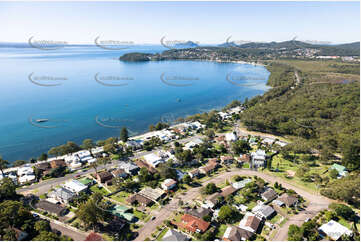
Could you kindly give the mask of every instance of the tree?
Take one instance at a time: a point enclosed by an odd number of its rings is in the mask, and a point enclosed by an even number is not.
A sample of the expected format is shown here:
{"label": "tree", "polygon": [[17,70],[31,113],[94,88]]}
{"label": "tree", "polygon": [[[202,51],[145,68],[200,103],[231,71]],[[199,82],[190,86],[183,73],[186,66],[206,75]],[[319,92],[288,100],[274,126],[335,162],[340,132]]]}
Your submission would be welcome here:
{"label": "tree", "polygon": [[214,184],[216,183],[208,183],[204,188],[203,186],[202,192],[205,194],[212,194],[218,191],[220,189]]}
{"label": "tree", "polygon": [[93,231],[98,224],[98,223],[105,220],[106,216],[106,208],[105,210],[106,205],[105,204],[101,202],[102,196],[101,194],[97,193],[96,193],[92,195],[92,197],[85,203],[80,205],[78,211],[77,209],[76,214],[81,221],[83,222],[86,227],[93,227]]}
{"label": "tree", "polygon": [[291,241],[302,241],[303,239],[303,238],[300,227],[296,226],[298,225],[291,224],[289,227],[288,232],[288,240]]}
{"label": "tree", "polygon": [[24,207],[24,206],[21,202],[9,200],[6,200],[1,203],[0,204],[0,227],[3,229],[10,227],[13,228],[21,228],[24,223],[25,222],[33,219],[33,217],[28,208]]}
{"label": "tree", "polygon": [[48,159],[48,155],[46,153],[42,153],[39,157],[38,159],[39,161],[43,161]]}
{"label": "tree", "polygon": [[8,177],[4,177],[0,182],[0,201],[9,200],[14,199],[16,196],[16,186],[13,181],[9,178]]}
{"label": "tree", "polygon": [[123,127],[121,130],[120,135],[120,139],[124,142],[126,142],[127,141],[129,137],[128,135],[128,131],[126,127]]}
{"label": "tree", "polygon": [[331,203],[329,207],[332,209],[334,209],[337,215],[344,218],[345,219],[351,221],[353,221],[355,217],[355,211],[354,213],[353,209],[346,205],[342,204]]}
{"label": "tree", "polygon": [[338,171],[336,169],[332,169],[330,172],[330,177],[334,179],[336,179],[338,176]]}
{"label": "tree", "polygon": [[189,185],[192,181],[192,179],[189,174],[185,174],[187,175],[184,175],[183,180],[184,183]]}
{"label": "tree", "polygon": [[243,140],[239,140],[235,141],[232,145],[232,149],[233,153],[238,154],[243,154],[248,152],[249,150],[250,152],[251,147],[249,145],[247,141]]}
{"label": "tree", "polygon": [[93,157],[92,150],[95,146],[95,145],[92,139],[84,139],[82,144],[81,147],[82,148],[88,150]]}
{"label": "tree", "polygon": [[20,166],[25,164],[28,163],[24,160],[15,160],[17,161],[13,162],[12,166],[13,164],[13,168],[14,167]]}
{"label": "tree", "polygon": [[96,174],[96,177],[98,175],[98,171],[97,170],[98,166],[98,162],[96,160],[94,163],[93,161],[90,165],[91,168],[93,168]]}
{"label": "tree", "polygon": [[234,208],[228,205],[223,205],[220,209],[218,216],[218,220],[224,223],[234,223],[240,220],[240,218],[241,214]]}
{"label": "tree", "polygon": [[348,170],[355,170],[359,168],[360,166],[360,150],[359,139],[355,140],[349,140],[343,145],[342,150],[342,156],[343,154],[342,162]]}
{"label": "tree", "polygon": [[42,231],[50,231],[51,229],[50,224],[48,220],[40,220],[36,222],[35,223],[34,228],[36,228],[34,229],[40,233]]}
{"label": "tree", "polygon": [[174,179],[176,180],[177,178],[177,174],[176,169],[172,168],[166,164],[162,163],[164,164],[160,164],[158,168],[159,173],[161,177],[165,179],[169,178]]}
{"label": "tree", "polygon": [[42,231],[32,240],[37,241],[58,241],[60,240],[59,236],[52,232],[48,231]]}
{"label": "tree", "polygon": [[2,174],[3,178],[4,177],[4,173],[3,170],[7,168],[9,166],[9,162],[6,160],[4,160],[0,155],[0,170]]}

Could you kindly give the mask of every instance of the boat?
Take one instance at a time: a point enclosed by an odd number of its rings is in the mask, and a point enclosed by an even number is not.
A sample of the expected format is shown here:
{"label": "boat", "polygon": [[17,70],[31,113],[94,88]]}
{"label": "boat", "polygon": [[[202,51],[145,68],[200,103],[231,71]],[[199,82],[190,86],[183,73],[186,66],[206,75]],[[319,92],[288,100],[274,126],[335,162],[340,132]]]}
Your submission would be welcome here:
{"label": "boat", "polygon": [[47,122],[49,120],[47,119],[37,119],[36,122],[39,123]]}

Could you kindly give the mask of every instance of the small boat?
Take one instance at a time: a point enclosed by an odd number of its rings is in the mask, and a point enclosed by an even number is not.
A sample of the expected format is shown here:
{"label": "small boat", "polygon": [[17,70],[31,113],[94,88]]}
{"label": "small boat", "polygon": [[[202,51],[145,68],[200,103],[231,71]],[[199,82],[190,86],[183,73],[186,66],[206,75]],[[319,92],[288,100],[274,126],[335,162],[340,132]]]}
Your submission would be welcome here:
{"label": "small boat", "polygon": [[36,122],[39,123],[47,122],[49,120],[47,119],[37,119]]}

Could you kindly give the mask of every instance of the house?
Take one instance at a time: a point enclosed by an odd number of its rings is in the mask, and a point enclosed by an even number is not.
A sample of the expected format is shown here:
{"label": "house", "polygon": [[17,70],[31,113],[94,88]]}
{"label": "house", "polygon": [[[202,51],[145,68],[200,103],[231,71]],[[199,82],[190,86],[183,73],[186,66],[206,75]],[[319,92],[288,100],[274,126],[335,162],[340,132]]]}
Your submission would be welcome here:
{"label": "house", "polygon": [[61,159],[57,160],[52,160],[50,163],[51,168],[55,169],[61,167],[65,167],[66,165],[65,161],[64,159]]}
{"label": "house", "polygon": [[112,214],[119,217],[124,219],[128,221],[129,222],[133,222],[135,220],[135,216],[131,213],[131,209],[125,206],[121,205],[115,205],[111,211]]}
{"label": "house", "polygon": [[150,166],[149,164],[145,162],[140,159],[136,159],[138,160],[135,160],[136,165],[140,168],[146,168],[149,172],[154,173],[158,172],[157,171],[154,167]]}
{"label": "house", "polygon": [[290,195],[286,193],[282,194],[277,200],[278,200],[282,202],[288,207],[292,207],[296,205],[298,201],[298,198],[292,195]]}
{"label": "house", "polygon": [[138,194],[139,194],[155,202],[165,194],[165,192],[159,188],[153,189],[149,187],[145,187],[145,188],[141,190]]}
{"label": "house", "polygon": [[88,188],[88,186],[84,185],[84,184],[77,180],[70,180],[66,182],[65,183],[63,186],[65,188],[76,194],[79,194],[81,192],[85,192]]}
{"label": "house", "polygon": [[281,207],[285,205],[284,202],[281,201],[277,199],[276,199],[272,201],[272,204],[277,205],[275,206]]}
{"label": "house", "polygon": [[272,188],[268,188],[266,191],[261,194],[262,199],[266,201],[267,202],[271,201],[277,198],[278,196],[278,195]]}
{"label": "house", "polygon": [[232,164],[234,160],[235,159],[231,156],[223,156],[219,157],[221,158],[221,163],[224,164]]}
{"label": "house", "polygon": [[135,194],[133,195],[127,199],[126,200],[129,204],[133,204],[137,203],[144,206],[148,206],[152,204],[153,202],[152,200],[139,194]]}
{"label": "house", "polygon": [[344,226],[333,220],[330,220],[328,223],[324,224],[320,227],[318,229],[320,233],[321,236],[327,235],[329,237],[333,240],[338,240],[344,235],[351,236],[353,232]]}
{"label": "house", "polygon": [[15,237],[17,241],[21,241],[26,239],[28,235],[28,233],[19,229],[16,228],[12,228],[12,229],[15,233]]}
{"label": "house", "polygon": [[134,150],[137,150],[142,148],[142,141],[140,140],[129,140],[125,143],[126,147],[130,148]]}
{"label": "house", "polygon": [[117,178],[126,178],[128,175],[126,171],[123,169],[119,168],[111,172],[114,177]]}
{"label": "house", "polygon": [[283,141],[277,141],[274,143],[282,147],[286,146],[288,143]]}
{"label": "house", "polygon": [[185,211],[186,213],[199,218],[203,218],[203,217],[211,214],[212,210],[211,210],[207,208],[200,207],[196,209],[188,209]]}
{"label": "house", "polygon": [[131,162],[127,162],[121,161],[118,163],[118,167],[121,169],[125,170],[128,174],[132,175],[136,175],[140,169],[138,166]]}
{"label": "house", "polygon": [[192,178],[199,177],[200,173],[199,169],[195,169],[193,170],[188,172],[188,175]]}
{"label": "house", "polygon": [[334,170],[333,169],[337,171],[338,173],[338,178],[344,177],[348,175],[348,173],[346,169],[347,168],[343,166],[335,163],[330,167],[330,170]]}
{"label": "house", "polygon": [[251,155],[246,154],[242,154],[241,156],[240,154],[240,157],[239,161],[245,163],[249,163],[251,159],[250,156]]}
{"label": "house", "polygon": [[204,142],[200,139],[199,138],[195,139],[185,144],[184,149],[188,150],[193,148],[198,145],[202,144]]}
{"label": "house", "polygon": [[267,137],[265,138],[264,138],[262,142],[263,144],[272,145],[275,141],[275,139]]}
{"label": "house", "polygon": [[251,153],[251,167],[255,169],[260,168],[258,167],[263,167],[263,169],[266,165],[266,154],[264,150],[260,150],[260,149],[256,151]]}
{"label": "house", "polygon": [[257,233],[258,230],[261,224],[262,220],[262,219],[253,214],[249,212],[248,211],[240,222],[239,224],[239,228],[241,228],[252,233]]}
{"label": "house", "polygon": [[39,163],[35,165],[35,169],[36,168],[44,175],[48,174],[51,168],[50,163],[48,162],[41,162],[43,163]]}
{"label": "house", "polygon": [[97,181],[100,183],[105,183],[112,180],[113,179],[113,175],[110,172],[106,171],[102,171],[104,172],[99,172],[97,175]]}
{"label": "house", "polygon": [[225,136],[225,140],[228,142],[233,142],[237,140],[237,135],[233,132],[228,132],[230,133],[226,133]]}
{"label": "house", "polygon": [[161,185],[162,189],[165,191],[169,191],[175,188],[177,183],[175,180],[171,179],[166,179]]}
{"label": "house", "polygon": [[200,167],[199,169],[200,173],[204,174],[208,174],[214,171],[218,166],[218,159],[216,158],[211,158],[213,159],[209,159],[207,165],[205,166]]}
{"label": "house", "polygon": [[59,216],[63,216],[67,213],[67,209],[62,206],[58,204],[51,203],[47,201],[43,200],[40,200],[36,205],[35,207],[40,210],[42,210],[54,215]]}
{"label": "house", "polygon": [[100,234],[93,232],[91,232],[85,239],[85,241],[103,241],[102,236]]}
{"label": "house", "polygon": [[35,176],[33,168],[29,165],[28,164],[21,167],[20,166],[17,170],[18,179],[21,184],[35,181],[36,180],[36,176]]}
{"label": "house", "polygon": [[[58,201],[64,204],[68,204],[76,195],[75,193],[63,187],[59,187],[61,188],[57,188],[53,193],[53,197]],[[49,196],[50,198],[50,195]]]}
{"label": "house", "polygon": [[248,240],[252,237],[253,233],[247,230],[231,225],[229,225],[225,231],[222,238],[223,241],[243,241]]}
{"label": "house", "polygon": [[232,185],[236,190],[237,188],[237,190],[245,187],[248,183],[252,182],[252,179],[248,178],[237,182],[232,183]]}
{"label": "house", "polygon": [[255,206],[252,210],[252,212],[256,214],[257,216],[261,218],[268,219],[272,217],[276,212],[271,206],[267,205],[260,204],[260,205]]}
{"label": "house", "polygon": [[230,195],[236,192],[238,190],[231,185],[229,186],[228,186],[224,188],[222,188],[220,195],[225,198]]}
{"label": "house", "polygon": [[151,154],[148,154],[143,157],[146,163],[150,166],[154,168],[156,168],[159,164],[164,163],[164,160],[159,156],[154,153],[149,153]]}
{"label": "house", "polygon": [[202,206],[202,207],[207,208],[213,208],[220,202],[220,198],[223,196],[221,194],[217,192],[217,193],[212,194],[208,196],[205,200],[205,202]]}
{"label": "house", "polygon": [[187,241],[191,239],[186,236],[186,235],[173,229],[169,229],[165,234],[162,239],[164,241]]}
{"label": "house", "polygon": [[203,220],[193,216],[189,214],[184,214],[181,218],[181,222],[177,224],[179,226],[191,232],[196,233],[194,232],[202,233],[206,231],[210,225],[211,224]]}

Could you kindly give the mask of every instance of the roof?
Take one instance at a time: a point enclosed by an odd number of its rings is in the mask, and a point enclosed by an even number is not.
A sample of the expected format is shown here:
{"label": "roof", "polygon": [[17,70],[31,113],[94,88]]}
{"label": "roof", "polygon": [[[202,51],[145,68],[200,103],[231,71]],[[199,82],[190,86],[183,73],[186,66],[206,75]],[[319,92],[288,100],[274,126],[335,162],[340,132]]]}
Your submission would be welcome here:
{"label": "roof", "polygon": [[328,236],[334,240],[338,240],[342,235],[347,234],[348,236],[352,235],[352,231],[347,228],[344,226],[333,220],[330,220],[328,223],[324,224],[320,227],[319,228],[320,231],[324,233]]}
{"label": "roof", "polygon": [[93,232],[92,232],[86,237],[85,241],[101,241],[103,240],[101,235]]}
{"label": "roof", "polygon": [[129,221],[131,221],[133,220],[135,216],[132,213],[126,212],[130,210],[131,209],[127,207],[122,205],[116,205],[111,211],[112,214],[125,219]]}
{"label": "roof", "polygon": [[152,201],[152,200],[139,194],[134,194],[134,195],[126,199],[127,202],[131,204],[135,202],[136,200],[139,204],[140,203],[147,205],[151,203]]}
{"label": "roof", "polygon": [[98,177],[102,180],[109,180],[113,178],[113,176],[110,172],[106,171],[102,171],[104,172],[100,172],[98,173]]}
{"label": "roof", "polygon": [[260,150],[260,149],[255,152],[252,152],[251,155],[253,159],[257,159],[264,160],[266,158],[266,154],[264,150]]}
{"label": "roof", "polygon": [[50,163],[52,168],[53,168],[61,166],[66,166],[65,160],[61,159],[57,160],[52,160]]}
{"label": "roof", "polygon": [[234,157],[232,156],[222,156],[220,157],[222,161],[230,160],[234,160]]}
{"label": "roof", "polygon": [[139,194],[152,200],[153,201],[157,201],[164,193],[164,191],[158,188],[154,189],[153,189],[149,187],[145,187],[145,188],[141,190],[138,194]]}
{"label": "roof", "polygon": [[270,188],[268,189],[260,195],[263,197],[268,201],[272,200],[276,198],[277,198],[278,194],[272,189]]}
{"label": "roof", "polygon": [[346,168],[344,166],[334,163],[331,167],[331,169],[335,169],[336,170],[340,173],[344,172],[345,170],[346,172]]}
{"label": "roof", "polygon": [[146,162],[150,165],[154,167],[158,166],[159,164],[163,162],[163,159],[157,155],[153,153],[152,153],[145,155],[144,158]]}
{"label": "roof", "polygon": [[207,200],[212,202],[213,204],[217,204],[218,202],[218,198],[221,197],[221,194],[217,192],[217,193],[212,194],[207,197]]}
{"label": "roof", "polygon": [[66,188],[71,191],[77,193],[81,192],[87,189],[88,187],[79,181],[77,180],[69,180],[71,181],[67,181],[63,186],[65,188]]}
{"label": "roof", "polygon": [[61,216],[64,212],[66,209],[63,207],[57,204],[54,204],[44,200],[40,200],[36,205],[36,208],[41,209],[47,211],[51,213],[58,214],[56,215]]}
{"label": "roof", "polygon": [[55,193],[57,197],[62,199],[64,200],[68,200],[72,199],[75,195],[73,192],[63,187],[61,187],[57,189],[56,188]]}
{"label": "roof", "polygon": [[121,162],[118,163],[119,167],[120,168],[130,171],[140,168],[138,166],[134,164],[135,163],[121,161]]}
{"label": "roof", "polygon": [[175,180],[171,179],[167,179],[161,184],[167,187],[173,186],[173,185],[177,183]]}
{"label": "roof", "polygon": [[261,222],[261,220],[255,216],[248,216],[248,217],[246,221],[245,226],[252,228],[254,231],[258,231],[257,230]]}
{"label": "roof", "polygon": [[184,241],[190,239],[187,236],[182,233],[179,232],[173,229],[169,229],[163,237],[162,240],[165,241]]}
{"label": "roof", "polygon": [[253,179],[248,179],[250,178],[246,179],[233,183],[232,186],[237,189],[240,189],[245,187],[246,185],[247,184],[253,181],[251,180]]}
{"label": "roof", "polygon": [[191,171],[188,172],[193,175],[194,175],[199,173],[199,169],[195,169]]}
{"label": "roof", "polygon": [[203,220],[189,214],[185,214],[181,217],[181,221],[184,223],[181,226],[189,230],[189,231],[196,232],[197,230],[197,229],[203,232],[207,230],[210,225],[211,224]]}
{"label": "roof", "polygon": [[186,214],[187,213],[191,215],[199,218],[203,218],[205,216],[210,214],[211,212],[211,210],[206,208],[200,207],[196,209],[190,209],[186,210]]}
{"label": "roof", "polygon": [[200,169],[207,173],[208,172],[209,172],[213,170],[217,167],[218,164],[216,163],[208,163],[207,165],[199,168]]}
{"label": "roof", "polygon": [[253,233],[244,229],[231,225],[229,226],[228,226],[224,233],[223,238],[228,240],[233,241],[249,240],[249,239],[253,234]]}
{"label": "roof", "polygon": [[145,167],[149,172],[154,173],[158,171],[153,167],[143,161],[139,159],[134,162],[136,163],[138,167],[142,168]]}
{"label": "roof", "polygon": [[112,172],[113,176],[120,176],[126,174],[127,174],[125,170],[120,168],[117,169]]}
{"label": "roof", "polygon": [[232,194],[237,191],[237,189],[230,185],[231,186],[228,186],[222,189],[221,196],[226,197]]}
{"label": "roof", "polygon": [[21,240],[25,239],[28,235],[28,233],[19,229],[15,228],[12,228],[12,229],[15,233],[15,234],[17,240]]}
{"label": "roof", "polygon": [[252,209],[252,211],[262,215],[263,217],[267,218],[272,215],[275,211],[271,206],[267,205],[258,205]]}
{"label": "roof", "polygon": [[41,162],[43,163],[39,163],[35,165],[36,168],[40,170],[47,170],[51,168],[50,165],[50,163],[48,162]]}
{"label": "roof", "polygon": [[290,195],[286,193],[282,194],[278,199],[280,201],[286,204],[286,206],[293,206],[298,200],[299,199],[294,196]]}

